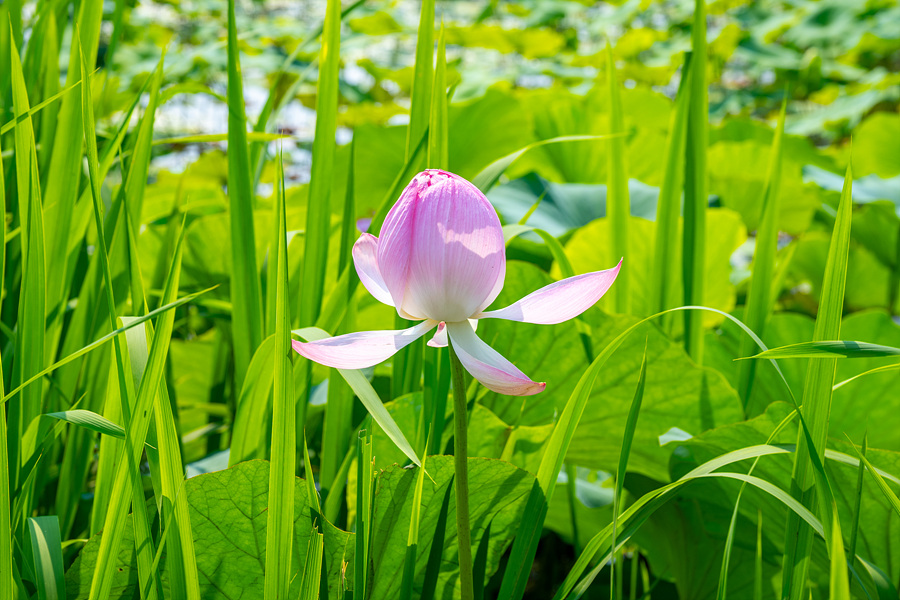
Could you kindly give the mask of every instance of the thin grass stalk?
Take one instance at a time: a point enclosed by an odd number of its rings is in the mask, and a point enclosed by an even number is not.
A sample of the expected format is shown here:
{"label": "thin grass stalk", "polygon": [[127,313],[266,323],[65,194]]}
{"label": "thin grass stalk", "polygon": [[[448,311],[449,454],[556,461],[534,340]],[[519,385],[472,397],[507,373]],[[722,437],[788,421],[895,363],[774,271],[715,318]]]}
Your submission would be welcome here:
{"label": "thin grass stalk", "polygon": [[289,319],[286,230],[283,168],[279,159],[279,176],[277,181],[276,208],[276,217],[279,223],[277,241],[276,314],[274,395],[272,419],[272,438],[267,520],[265,600],[288,600],[291,581],[291,559],[293,538],[296,459],[296,433],[291,340]]}
{"label": "thin grass stalk", "polygon": [[[695,0],[694,18],[692,30],[691,91],[689,102],[685,170],[685,194],[682,266],[684,292],[683,305],[700,305],[704,304],[706,237],[706,214],[708,203],[706,157],[708,141],[707,49],[706,32],[706,0]],[[702,315],[687,310],[684,314],[685,324],[684,344],[686,350],[699,365],[703,362],[703,348]]]}
{"label": "thin grass stalk", "polygon": [[[14,135],[15,150],[16,181],[18,194],[18,212],[21,230],[22,266],[22,279],[19,299],[14,372],[17,381],[22,382],[42,369],[44,362],[45,289],[46,281],[44,226],[35,143],[31,116],[17,122]],[[25,431],[42,410],[43,383],[38,382],[25,388],[10,406],[9,417],[16,427],[16,439],[22,441],[11,446],[10,462],[14,467],[13,489],[20,489],[24,516],[31,515],[34,487],[25,485],[23,467],[32,457],[35,450],[33,439],[25,437]],[[12,47],[11,58],[13,105],[16,117],[29,113],[29,102],[18,52]],[[19,540],[23,539],[25,520],[12,524]]]}
{"label": "thin grass stalk", "polygon": [[[768,168],[760,223],[757,233],[753,262],[753,270],[749,286],[743,321],[762,338],[772,309],[773,285],[778,239],[779,193],[780,187],[782,143],[786,110],[786,98],[782,105],[773,141]],[[740,361],[738,365],[738,389],[746,416],[755,377],[757,361]],[[745,336],[741,341],[740,356],[746,356],[754,350],[753,341]]]}
{"label": "thin grass stalk", "polygon": [[[613,512],[611,536],[611,546],[614,550],[617,546],[617,524],[624,492],[624,478],[627,471],[628,462],[643,399],[646,380],[648,339],[645,344],[639,378],[626,422],[616,474],[613,502]],[[623,581],[621,566],[622,562],[614,552],[613,557],[615,569],[611,569],[610,592],[613,599],[613,584],[616,583],[615,591],[620,599],[622,598],[622,585]]]}
{"label": "thin grass stalk", "polygon": [[[6,414],[6,407],[0,404],[0,532],[4,532],[0,537],[0,597],[13,599],[15,587],[13,576],[13,540],[12,535],[4,533],[13,531],[10,511],[11,505],[11,499],[9,483],[9,466],[7,445],[8,441]],[[0,397],[4,392],[2,359],[0,359]],[[0,196],[3,195],[2,169],[0,169]],[[0,259],[0,273],[4,266]],[[5,231],[5,221],[2,227]],[[5,241],[0,237],[0,242]],[[0,214],[4,210],[0,208]]]}
{"label": "thin grass stalk", "polygon": [[[817,503],[815,465],[823,460],[827,437],[836,363],[835,358],[816,358],[809,361],[804,387],[802,414],[809,427],[809,435],[818,455],[814,456],[803,432],[799,436],[792,477],[791,493],[805,508],[814,509]],[[852,210],[852,170],[848,165],[825,269],[821,300],[815,326],[813,340],[819,341],[839,339],[847,270]],[[811,528],[792,513],[787,517],[782,597],[798,600],[805,595],[813,535]]]}
{"label": "thin grass stalk", "polygon": [[228,0],[228,86],[227,93],[229,109],[228,128],[228,191],[230,207],[232,275],[231,286],[233,344],[234,348],[234,388],[240,390],[252,356],[261,343],[263,322],[259,277],[257,270],[253,208],[254,198],[247,143],[246,122],[234,0]]}
{"label": "thin grass stalk", "polygon": [[316,123],[309,188],[304,254],[301,278],[301,289],[299,311],[299,322],[302,327],[314,325],[320,313],[323,299],[330,231],[331,194],[336,146],[335,136],[338,101],[338,85],[340,42],[340,0],[328,0],[319,59],[319,73],[316,100]]}
{"label": "thin grass stalk", "polygon": [[681,71],[682,75],[671,118],[665,153],[663,179],[660,191],[657,215],[652,282],[653,286],[652,312],[660,312],[669,308],[674,286],[673,275],[677,270],[672,249],[677,245],[678,223],[681,212],[681,199],[683,186],[685,146],[688,112],[690,106],[691,80],[690,54],[688,53]]}
{"label": "thin grass stalk", "polygon": [[471,532],[468,500],[467,445],[467,406],[465,377],[462,365],[452,347],[452,342],[448,342],[451,366],[454,407],[454,451],[457,539],[461,592],[462,600],[474,600],[473,566],[471,550]]}
{"label": "thin grass stalk", "polygon": [[575,466],[567,462],[564,467],[567,476],[566,487],[569,512],[569,517],[572,529],[572,544],[575,556],[580,555],[582,548],[580,541],[579,531],[576,508],[578,502],[577,495],[577,471]]}
{"label": "thin grass stalk", "polygon": [[[319,476],[319,481],[324,497],[329,494],[334,484],[343,459],[351,448],[349,444],[353,427],[352,418],[354,397],[348,385],[336,370],[329,370],[327,407],[323,420],[322,443]],[[346,287],[346,311],[340,327],[336,334],[353,331],[356,318],[356,308],[354,297],[356,272],[352,265],[352,248],[357,236],[354,217],[355,209],[355,142],[351,141],[349,173],[341,221],[342,225],[338,271],[343,272],[348,269],[348,279]]]}
{"label": "thin grass stalk", "polygon": [[[372,461],[372,439],[366,428],[358,433],[356,450],[357,460],[357,483],[356,506],[355,547],[354,564],[355,569],[354,586],[360,598],[368,598],[367,593],[369,589],[368,575],[369,567],[369,553],[371,545],[371,528],[372,499],[374,483],[374,471]],[[367,427],[371,430],[371,418]]]}
{"label": "thin grass stalk", "polygon": [[[610,138],[607,156],[607,171],[608,175],[606,213],[611,225],[611,240],[614,257],[626,257],[630,255],[628,248],[630,205],[627,172],[625,161],[625,139],[622,135]],[[624,134],[625,130],[620,89],[617,79],[615,62],[611,45],[607,41],[606,52],[606,76],[610,104],[609,121],[609,134]],[[620,271],[616,284],[610,291],[612,293],[616,312],[629,315],[631,311],[630,279],[629,268]]]}
{"label": "thin grass stalk", "polygon": [[[854,517],[851,532],[850,543],[848,549],[848,556],[852,558],[856,553],[861,513],[861,503],[863,492],[863,481],[865,470],[865,462],[859,461],[857,477],[857,482],[853,513]],[[862,447],[860,453],[865,457],[868,447],[868,440],[867,435],[864,435]]]}

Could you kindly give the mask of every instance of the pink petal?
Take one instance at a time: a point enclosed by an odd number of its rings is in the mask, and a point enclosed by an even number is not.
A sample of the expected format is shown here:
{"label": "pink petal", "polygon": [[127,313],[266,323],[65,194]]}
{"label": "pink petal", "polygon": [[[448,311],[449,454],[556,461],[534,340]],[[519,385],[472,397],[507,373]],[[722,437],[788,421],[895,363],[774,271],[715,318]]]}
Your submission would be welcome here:
{"label": "pink petal", "polygon": [[428,170],[417,175],[385,219],[378,250],[378,265],[397,307],[408,314],[440,321],[462,321],[489,305],[499,293],[505,273],[505,248],[501,226],[495,210],[476,187],[458,176],[440,170]]}
{"label": "pink petal", "polygon": [[[431,340],[427,344],[429,347],[442,348],[448,346],[448,340],[446,327],[446,323],[442,321],[439,324]],[[469,324],[472,326],[473,330],[477,332],[478,324],[478,319],[468,319]]]}
{"label": "pink petal", "polygon": [[360,369],[370,367],[382,362],[435,327],[438,322],[431,320],[427,320],[409,329],[399,330],[357,332],[312,342],[291,341],[293,349],[306,358],[327,366],[342,369]]}
{"label": "pink petal", "polygon": [[471,326],[468,322],[448,322],[447,327],[453,348],[466,370],[487,388],[498,393],[518,396],[533,395],[543,391],[546,384],[532,381],[510,362],[497,352],[478,338]]}
{"label": "pink petal", "polygon": [[410,262],[408,292],[413,306],[421,307],[422,313],[430,318],[446,321],[462,321],[473,315],[493,300],[499,292],[505,273],[505,248],[501,225],[496,212],[481,192],[471,184],[459,178],[444,175],[421,193],[413,237],[414,252]]}
{"label": "pink petal", "polygon": [[428,346],[438,348],[442,348],[448,346],[448,340],[446,328],[446,323],[442,321],[439,324],[436,331],[433,336],[427,343]]}
{"label": "pink petal", "polygon": [[381,302],[389,306],[393,306],[393,300],[379,269],[377,261],[378,238],[370,234],[364,233],[353,246],[352,253],[355,266],[360,280],[372,296]]}
{"label": "pink petal", "polygon": [[415,220],[419,187],[418,178],[414,178],[402,193],[399,199],[387,214],[380,230],[380,238],[377,250],[377,262],[386,287],[393,299],[393,306],[400,308],[404,306],[412,247],[412,233]]}
{"label": "pink petal", "polygon": [[616,268],[571,277],[548,285],[530,294],[506,308],[476,314],[476,318],[498,318],[538,324],[556,324],[576,317],[595,304],[607,291],[615,280],[622,263],[621,259]]}

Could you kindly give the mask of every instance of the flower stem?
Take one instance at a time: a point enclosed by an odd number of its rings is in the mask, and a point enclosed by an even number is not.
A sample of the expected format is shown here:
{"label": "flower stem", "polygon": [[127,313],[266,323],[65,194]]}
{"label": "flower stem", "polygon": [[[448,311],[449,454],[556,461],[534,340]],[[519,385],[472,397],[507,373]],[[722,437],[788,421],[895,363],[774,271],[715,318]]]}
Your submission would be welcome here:
{"label": "flower stem", "polygon": [[457,536],[462,600],[474,600],[473,567],[471,551],[471,541],[468,498],[467,452],[467,405],[465,380],[463,368],[450,342],[449,346],[454,404],[454,417],[455,431],[454,442]]}

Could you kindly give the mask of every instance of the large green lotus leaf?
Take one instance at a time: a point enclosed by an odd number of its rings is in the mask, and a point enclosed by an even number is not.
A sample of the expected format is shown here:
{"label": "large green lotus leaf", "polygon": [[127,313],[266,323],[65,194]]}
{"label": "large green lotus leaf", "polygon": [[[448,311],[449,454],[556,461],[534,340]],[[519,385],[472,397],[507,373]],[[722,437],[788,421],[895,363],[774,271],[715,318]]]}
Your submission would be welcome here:
{"label": "large green lotus leaf", "polygon": [[[269,463],[264,461],[248,461],[222,471],[197,476],[186,481],[184,488],[189,504],[200,583],[201,598],[208,600],[263,597],[267,520]],[[325,544],[324,556],[329,591],[338,598],[340,591],[354,587],[344,574],[353,572],[352,564],[354,547],[353,534],[342,531],[318,518],[317,522]],[[305,482],[297,477],[295,481],[294,526],[294,539],[292,551],[292,573],[298,575],[292,579],[291,597],[299,596],[306,551],[312,527]],[[130,522],[125,526],[110,598],[128,600],[137,597],[137,569],[134,554],[133,529]],[[88,542],[66,574],[67,596],[71,599],[88,598],[100,542],[101,532]],[[164,589],[168,587],[167,570],[164,558],[161,562]]]}
{"label": "large green lotus leaf", "polygon": [[[730,256],[746,239],[746,230],[738,213],[728,209],[717,208],[707,211],[707,239],[705,293],[703,305],[727,311],[735,307],[735,290],[730,278],[732,271]],[[651,307],[652,274],[654,261],[656,224],[639,218],[631,218],[629,222],[629,249],[621,268],[629,272],[632,297],[632,314],[648,317],[655,312]],[[575,232],[566,245],[567,254],[576,273],[584,273],[613,267],[621,257],[613,255],[609,219],[598,219]],[[677,266],[678,272],[672,274],[673,284],[668,304],[673,307],[683,304],[680,272],[681,244],[671,249],[672,264]],[[703,323],[708,326],[721,322],[722,318],[712,312],[703,315]],[[612,299],[608,296],[601,299],[598,305],[605,310],[613,310]],[[550,273],[557,277],[561,275],[557,264]]]}
{"label": "large green lotus leaf", "polygon": [[566,45],[566,40],[562,34],[551,28],[536,27],[505,29],[497,25],[478,23],[462,27],[451,26],[446,29],[447,43],[461,46],[485,48],[493,50],[506,54],[515,52],[521,54],[527,59],[531,59],[555,56]]}
{"label": "large green lotus leaf", "polygon": [[[655,186],[661,185],[666,133],[672,105],[670,99],[644,88],[622,89],[622,101],[626,132],[626,166],[628,177]],[[523,97],[523,103],[534,115],[534,133],[539,140],[568,135],[601,135],[609,133],[608,94],[604,84],[581,96],[557,88],[535,91]],[[520,177],[532,171],[552,181],[564,183],[606,183],[608,142],[600,140],[562,143],[543,146],[528,152],[507,170],[511,178]]]}
{"label": "large green lotus leaf", "polygon": [[[710,146],[708,153],[708,166],[710,181],[710,192],[719,196],[723,205],[740,213],[749,230],[757,229],[760,221],[770,152],[770,145],[754,141],[731,142],[722,141]],[[795,161],[784,161],[781,174],[779,212],[777,224],[779,229],[795,235],[808,229],[814,212],[821,205],[820,190],[814,185],[802,183],[802,164]]]}
{"label": "large green lotus leaf", "polygon": [[861,176],[873,174],[883,177],[892,177],[900,174],[900,153],[888,150],[896,147],[897,140],[900,139],[900,114],[884,112],[875,112],[865,119],[855,130],[853,134],[852,159],[854,176]]}
{"label": "large green lotus leaf", "polygon": [[[710,144],[714,146],[718,142],[736,142],[753,141],[767,148],[771,148],[774,136],[774,123],[770,124],[763,121],[746,118],[737,117],[724,120],[720,127],[711,127],[709,134]],[[804,136],[785,134],[782,139],[782,157],[783,165],[795,165],[801,167],[805,165],[814,165],[820,168],[835,171],[840,170],[832,156],[825,154],[814,146],[810,138]],[[765,176],[764,172],[759,175]]]}
{"label": "large green lotus leaf", "polygon": [[[468,458],[469,493],[472,551],[474,556],[488,526],[490,530],[486,571],[488,578],[497,570],[500,558],[517,532],[529,493],[535,482],[534,476],[503,461],[477,458]],[[370,598],[397,598],[402,577],[417,470],[392,466],[378,475],[374,499],[373,536],[370,554],[373,564]],[[435,598],[459,597],[455,494],[452,490],[454,475],[454,458],[449,456],[431,456],[424,465],[434,482],[425,477],[422,492],[414,589],[414,595],[420,592],[443,501],[449,491],[449,505],[442,556]]]}
{"label": "large green lotus leaf", "polygon": [[[568,454],[568,459],[579,466],[614,471],[617,464],[626,418],[638,379],[645,338],[648,342],[648,367],[645,394],[628,470],[660,480],[667,479],[666,461],[670,450],[660,446],[659,437],[675,427],[692,434],[742,418],[740,404],[736,394],[722,375],[713,370],[696,366],[677,343],[671,341],[652,325],[646,325],[628,337],[608,361],[598,377]],[[552,421],[563,409],[574,387],[588,364],[584,347],[574,324],[570,322],[552,326],[533,325],[492,319],[482,321],[477,333],[490,345],[513,362],[532,379],[547,382],[547,389],[539,395],[519,398],[487,393],[481,401],[506,423],[524,425],[541,425]],[[503,306],[550,282],[548,275],[531,265],[511,261],[508,265],[506,284],[495,306]],[[622,331],[637,321],[636,317],[608,315],[593,308],[582,316],[592,330],[591,344],[596,355]]]}
{"label": "large green lotus leaf", "polygon": [[[541,229],[556,237],[561,237],[573,230],[606,215],[607,186],[603,184],[577,184],[549,182],[533,172],[522,178],[494,187],[488,194],[488,198],[505,223],[516,223],[542,198],[538,206],[528,218],[528,225]],[[659,189],[632,179],[628,183],[632,216],[655,220]],[[541,239],[532,234],[536,240]]]}
{"label": "large green lotus leaf", "polygon": [[[871,251],[861,244],[852,243],[849,252],[845,298],[845,313],[868,308],[887,307],[889,302],[889,288],[890,274],[888,268]],[[811,232],[794,242],[796,247],[792,260],[787,269],[787,287],[797,290],[808,290],[809,299],[815,306],[821,297],[821,289],[830,241],[830,235],[823,232]]]}
{"label": "large green lotus leaf", "polygon": [[[741,448],[765,443],[777,424],[791,412],[791,406],[784,403],[771,405],[765,414],[745,422],[732,424],[712,430],[685,442],[673,455],[672,466],[673,478],[682,475],[692,468],[722,454]],[[859,555],[886,570],[888,577],[895,582],[900,574],[900,548],[894,541],[900,538],[900,523],[890,504],[870,476],[864,478],[857,551]],[[752,522],[756,522],[757,510],[763,511],[764,535],[775,548],[775,556],[780,555],[783,545],[787,508],[768,494],[748,488],[741,505],[741,513]],[[857,482],[857,467],[833,460],[826,460],[825,467],[834,493],[845,538],[849,536],[853,517]],[[721,504],[732,510],[740,483],[714,480],[696,483],[683,488],[683,495]],[[753,474],[786,491],[790,490],[793,453],[762,457]],[[877,467],[895,475],[900,474],[900,453],[874,449],[870,446],[866,457]],[[814,546],[814,560],[821,568],[819,574],[824,573],[827,583],[828,561],[823,540],[818,539]],[[791,448],[796,443],[798,430],[795,422],[774,440]],[[855,453],[842,438],[829,438],[828,447],[854,457]],[[752,461],[748,460],[731,466],[725,470],[746,472]]]}

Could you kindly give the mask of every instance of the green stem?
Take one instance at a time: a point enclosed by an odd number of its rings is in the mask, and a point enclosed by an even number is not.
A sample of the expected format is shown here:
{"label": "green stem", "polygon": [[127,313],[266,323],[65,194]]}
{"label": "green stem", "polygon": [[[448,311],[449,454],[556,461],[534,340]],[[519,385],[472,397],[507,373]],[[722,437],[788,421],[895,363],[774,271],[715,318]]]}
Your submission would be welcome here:
{"label": "green stem", "polygon": [[468,496],[467,453],[467,411],[466,388],[463,367],[450,343],[449,349],[452,377],[452,383],[454,402],[454,417],[455,429],[454,444],[457,532],[461,590],[462,600],[474,600],[473,565],[471,551],[471,543]]}

